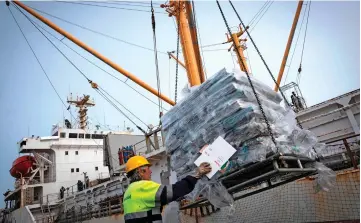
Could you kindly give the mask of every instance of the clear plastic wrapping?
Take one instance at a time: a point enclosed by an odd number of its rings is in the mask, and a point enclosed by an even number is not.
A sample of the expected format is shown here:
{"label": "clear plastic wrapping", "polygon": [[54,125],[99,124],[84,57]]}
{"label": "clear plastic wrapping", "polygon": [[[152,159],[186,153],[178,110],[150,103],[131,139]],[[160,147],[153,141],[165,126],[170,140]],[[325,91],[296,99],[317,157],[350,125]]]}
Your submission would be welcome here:
{"label": "clear plastic wrapping", "polygon": [[[200,156],[199,150],[205,145],[211,143],[220,135],[238,151],[230,159],[227,168],[217,174],[213,179],[233,169],[250,163],[264,160],[269,153],[280,151],[280,152],[314,158],[316,154],[313,147],[318,146],[316,136],[309,131],[300,129],[297,125],[294,112],[290,108],[285,108],[281,105],[282,97],[267,86],[252,78],[254,87],[257,92],[272,131],[276,139],[277,147],[271,139],[263,116],[246,76],[241,73],[228,73],[223,69],[196,88],[186,88],[185,93],[188,95],[162,117],[162,127],[167,153],[171,155],[170,162],[172,170],[176,171],[178,180],[193,172],[196,167],[193,162]],[[210,200],[213,205],[218,207],[231,204],[232,199],[223,186],[215,181],[208,181],[200,180],[190,196],[194,198],[201,195]]]}
{"label": "clear plastic wrapping", "polygon": [[181,223],[180,214],[180,206],[178,202],[175,201],[170,203],[165,207],[163,217],[163,223]]}
{"label": "clear plastic wrapping", "polygon": [[208,199],[212,205],[216,208],[220,208],[228,206],[233,206],[234,202],[233,197],[229,194],[227,190],[221,183],[214,180],[209,180],[205,177],[204,177],[199,180],[198,181],[194,189],[191,193],[186,196],[186,198],[194,202],[197,198],[202,197]]}
{"label": "clear plastic wrapping", "polygon": [[327,167],[323,164],[319,162],[313,162],[315,163],[310,163],[305,167],[312,167],[317,169],[318,176],[317,174],[317,176],[315,189],[316,193],[320,192],[321,191],[325,191],[327,192],[336,185],[336,174],[334,171]]}

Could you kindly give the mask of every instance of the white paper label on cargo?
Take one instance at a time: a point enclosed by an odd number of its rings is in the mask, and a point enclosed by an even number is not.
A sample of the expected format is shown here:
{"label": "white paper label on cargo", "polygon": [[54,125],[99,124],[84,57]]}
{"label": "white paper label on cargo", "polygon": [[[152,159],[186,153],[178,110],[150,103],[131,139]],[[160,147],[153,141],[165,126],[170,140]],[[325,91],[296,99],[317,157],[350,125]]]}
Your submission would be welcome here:
{"label": "white paper label on cargo", "polygon": [[209,174],[205,175],[210,179],[214,176],[236,151],[233,147],[220,136],[213,142],[213,143],[205,148],[200,156],[194,163],[198,166],[203,162],[207,162],[211,164],[212,170]]}

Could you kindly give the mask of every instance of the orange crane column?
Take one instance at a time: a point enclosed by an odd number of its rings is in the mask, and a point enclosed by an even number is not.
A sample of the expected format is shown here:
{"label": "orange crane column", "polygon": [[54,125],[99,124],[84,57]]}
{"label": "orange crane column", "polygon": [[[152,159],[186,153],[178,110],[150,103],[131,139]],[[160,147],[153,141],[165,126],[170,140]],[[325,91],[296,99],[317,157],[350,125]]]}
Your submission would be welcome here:
{"label": "orange crane column", "polygon": [[149,85],[140,79],[107,58],[84,43],[69,33],[59,27],[55,24],[49,20],[45,18],[38,13],[33,10],[17,0],[13,0],[13,2],[44,23],[56,31],[64,36],[77,45],[90,53],[122,74],[130,79],[150,92],[156,96],[160,98],[166,102],[171,105],[175,105],[175,102],[164,95],[163,94],[159,94],[157,90],[153,88]]}
{"label": "orange crane column", "polygon": [[199,46],[197,32],[196,24],[194,20],[192,7],[190,2],[191,1],[187,0],[185,2],[185,9],[188,16],[188,22],[192,40],[193,44],[193,48],[195,53],[196,58],[198,67],[198,71],[200,76],[201,83],[203,83],[205,80],[205,76],[203,68],[202,60],[201,58]]}
{"label": "orange crane column", "polygon": [[274,90],[277,92],[279,90],[279,86],[281,82],[284,71],[289,53],[293,39],[295,31],[299,18],[300,14],[303,4],[303,0],[299,0],[295,16],[293,22],[291,30],[289,36],[286,48],[284,54],[283,58],[279,72],[277,79],[277,85],[276,83]]}
{"label": "orange crane column", "polygon": [[[249,71],[246,59],[243,52],[244,50],[243,46],[242,46],[239,38],[244,34],[244,32],[241,26],[239,26],[239,32],[235,33],[232,34],[230,38],[228,34],[227,35],[227,41],[224,43],[232,43],[231,47],[227,50],[229,51],[234,47],[233,49],[236,53],[239,65],[241,70],[248,73],[249,75]],[[244,42],[247,41],[246,39],[242,39],[240,40]],[[249,28],[247,25],[246,30]],[[238,50],[238,54],[237,52]]]}
{"label": "orange crane column", "polygon": [[239,54],[237,53],[238,62],[241,70],[248,73],[249,75],[249,72],[245,56],[244,57],[243,49],[238,38],[238,33],[234,33],[233,32],[232,37],[235,43],[234,50],[239,52]]}
{"label": "orange crane column", "polygon": [[181,7],[176,10],[180,10],[176,13],[180,15],[176,17],[179,21],[179,27],[181,43],[185,62],[187,68],[187,72],[188,80],[191,86],[200,85],[201,83],[200,76],[198,71],[197,60],[194,52],[192,39],[186,15],[184,8],[184,3],[185,2],[181,1],[180,6]]}

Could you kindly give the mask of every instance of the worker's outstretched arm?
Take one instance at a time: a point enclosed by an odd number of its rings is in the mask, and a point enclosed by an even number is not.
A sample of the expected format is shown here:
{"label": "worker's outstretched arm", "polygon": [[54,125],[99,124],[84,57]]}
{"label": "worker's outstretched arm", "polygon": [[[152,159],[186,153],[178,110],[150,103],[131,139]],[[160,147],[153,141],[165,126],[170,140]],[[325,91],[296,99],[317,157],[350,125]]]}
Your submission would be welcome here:
{"label": "worker's outstretched arm", "polygon": [[160,202],[162,206],[167,204],[178,199],[178,198],[182,197],[191,192],[194,188],[199,178],[208,173],[211,172],[211,167],[209,163],[202,163],[197,170],[195,176],[188,176],[172,185],[164,186],[160,195]]}

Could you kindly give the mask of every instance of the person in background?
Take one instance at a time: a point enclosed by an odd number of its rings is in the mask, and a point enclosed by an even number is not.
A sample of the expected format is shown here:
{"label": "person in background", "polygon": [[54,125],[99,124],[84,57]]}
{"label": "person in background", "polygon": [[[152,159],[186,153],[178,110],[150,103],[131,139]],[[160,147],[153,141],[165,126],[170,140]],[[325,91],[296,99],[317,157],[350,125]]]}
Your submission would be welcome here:
{"label": "person in background", "polygon": [[193,176],[188,176],[172,185],[162,185],[150,180],[152,172],[150,168],[150,164],[147,159],[141,156],[133,156],[126,162],[126,172],[129,179],[130,177],[130,183],[124,195],[123,202],[125,223],[145,223],[162,222],[162,217],[161,212],[163,206],[184,196],[193,190],[198,179],[211,172],[211,167],[209,163],[202,163],[196,170],[196,174]]}
{"label": "person in background", "polygon": [[64,197],[65,188],[62,186],[60,189],[60,199],[63,199]]}
{"label": "person in background", "polygon": [[77,186],[78,191],[82,191],[83,189],[83,182],[79,180],[78,179]]}
{"label": "person in background", "polygon": [[297,112],[298,111],[303,109],[303,104],[301,103],[301,99],[294,93],[296,92],[292,92],[291,99],[292,103],[294,106]]}

